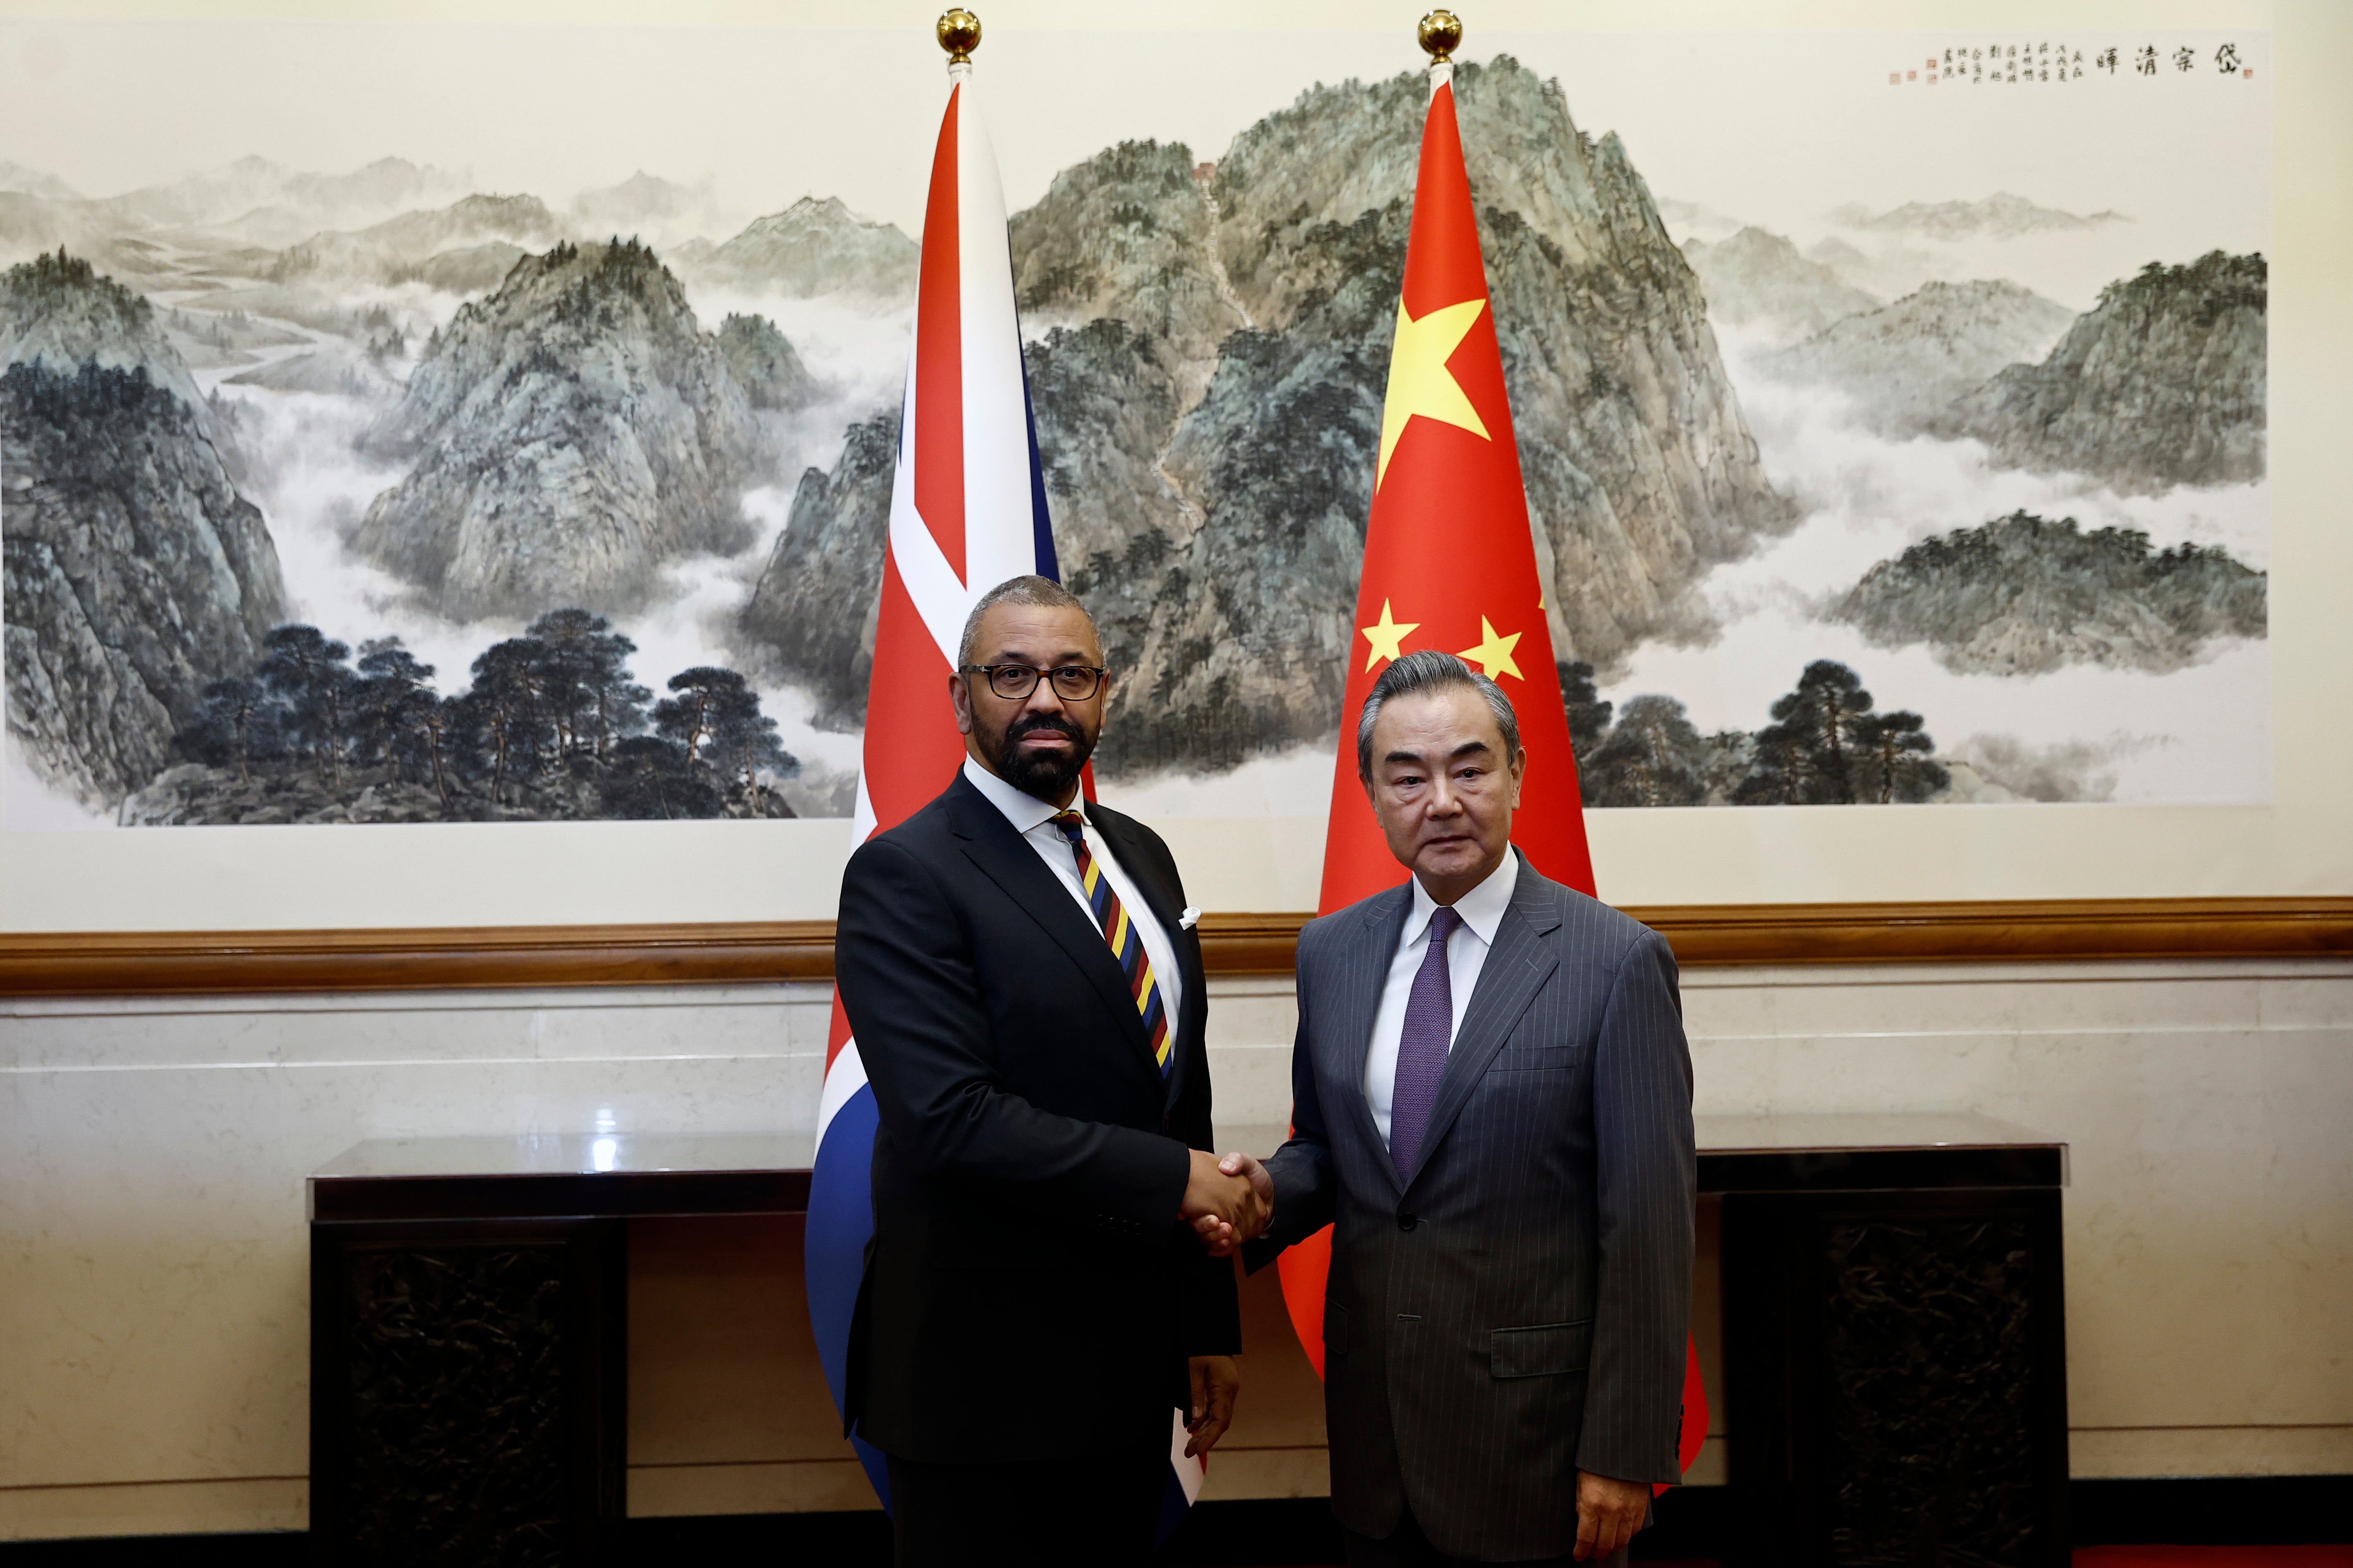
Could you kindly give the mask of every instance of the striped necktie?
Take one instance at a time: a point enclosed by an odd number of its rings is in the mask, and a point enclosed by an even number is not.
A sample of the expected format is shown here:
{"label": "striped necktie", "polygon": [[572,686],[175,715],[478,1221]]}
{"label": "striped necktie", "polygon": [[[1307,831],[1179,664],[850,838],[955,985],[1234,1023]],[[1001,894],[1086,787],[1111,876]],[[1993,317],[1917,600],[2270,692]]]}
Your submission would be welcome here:
{"label": "striped necktie", "polygon": [[1107,942],[1124,969],[1152,1050],[1164,1078],[1168,1074],[1173,1055],[1165,1005],[1141,937],[1107,878],[1092,856],[1083,836],[1084,819],[1075,810],[1058,813],[1051,820],[1069,841],[1074,852],[1082,884]]}

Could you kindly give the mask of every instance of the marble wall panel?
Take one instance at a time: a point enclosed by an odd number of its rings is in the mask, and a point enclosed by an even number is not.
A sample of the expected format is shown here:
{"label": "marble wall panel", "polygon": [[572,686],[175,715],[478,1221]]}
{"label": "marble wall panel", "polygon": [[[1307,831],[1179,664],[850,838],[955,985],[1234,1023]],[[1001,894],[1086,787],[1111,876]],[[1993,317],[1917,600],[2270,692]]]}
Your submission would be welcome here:
{"label": "marble wall panel", "polygon": [[813,1126],[828,993],[822,987],[751,987],[646,993],[473,994],[437,997],[10,1004],[0,1018],[0,1536],[46,1531],[58,1506],[37,1489],[100,1482],[174,1488],[211,1480],[302,1476],[307,1468],[308,1274],[302,1176],[366,1137],[584,1130],[604,1112],[628,1131],[749,1130]]}

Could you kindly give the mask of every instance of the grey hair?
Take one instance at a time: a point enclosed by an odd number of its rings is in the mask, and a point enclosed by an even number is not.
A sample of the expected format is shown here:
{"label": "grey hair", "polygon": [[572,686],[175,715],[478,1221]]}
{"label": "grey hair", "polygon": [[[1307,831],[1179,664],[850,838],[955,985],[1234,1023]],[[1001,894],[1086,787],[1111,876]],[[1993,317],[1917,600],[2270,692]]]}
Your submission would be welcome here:
{"label": "grey hair", "polygon": [[1013,604],[1026,606],[1077,610],[1088,614],[1082,602],[1054,580],[1035,574],[1012,577],[988,590],[976,604],[965,623],[956,660],[959,668],[971,666],[980,626],[988,610],[1000,604]]}
{"label": "grey hair", "polygon": [[1381,708],[1392,699],[1459,687],[1475,689],[1486,703],[1499,728],[1508,762],[1520,756],[1523,749],[1515,713],[1510,701],[1495,682],[1454,655],[1435,650],[1419,650],[1393,660],[1381,675],[1364,703],[1356,736],[1360,783],[1370,781],[1374,729]]}

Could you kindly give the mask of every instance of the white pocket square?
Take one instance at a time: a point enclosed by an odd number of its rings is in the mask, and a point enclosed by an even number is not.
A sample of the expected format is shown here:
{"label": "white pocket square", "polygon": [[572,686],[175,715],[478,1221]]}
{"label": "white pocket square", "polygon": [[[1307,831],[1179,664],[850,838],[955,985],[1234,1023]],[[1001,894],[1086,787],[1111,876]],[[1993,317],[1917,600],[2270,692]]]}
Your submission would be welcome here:
{"label": "white pocket square", "polygon": [[1187,907],[1182,911],[1179,923],[1179,930],[1191,930],[1197,925],[1201,917],[1202,912],[1198,907]]}

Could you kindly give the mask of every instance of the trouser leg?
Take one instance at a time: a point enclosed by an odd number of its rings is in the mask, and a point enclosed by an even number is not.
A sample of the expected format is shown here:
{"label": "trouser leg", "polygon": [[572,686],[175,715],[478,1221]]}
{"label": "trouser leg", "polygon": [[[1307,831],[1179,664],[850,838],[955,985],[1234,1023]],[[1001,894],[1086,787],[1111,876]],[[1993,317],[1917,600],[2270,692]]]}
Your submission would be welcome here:
{"label": "trouser leg", "polygon": [[[1367,1537],[1342,1527],[1348,1568],[1483,1568],[1483,1560],[1461,1559],[1448,1555],[1430,1544],[1413,1517],[1410,1507],[1401,1508],[1397,1530],[1385,1538]],[[1577,1564],[1570,1555],[1512,1563],[1509,1568],[1628,1568],[1628,1548],[1623,1546],[1607,1556]]]}
{"label": "trouser leg", "polygon": [[1164,1450],[1124,1446],[1112,1454],[994,1464],[944,1464],[889,1458],[896,1568],[1115,1568],[1141,1562],[1153,1547],[1169,1465]]}

